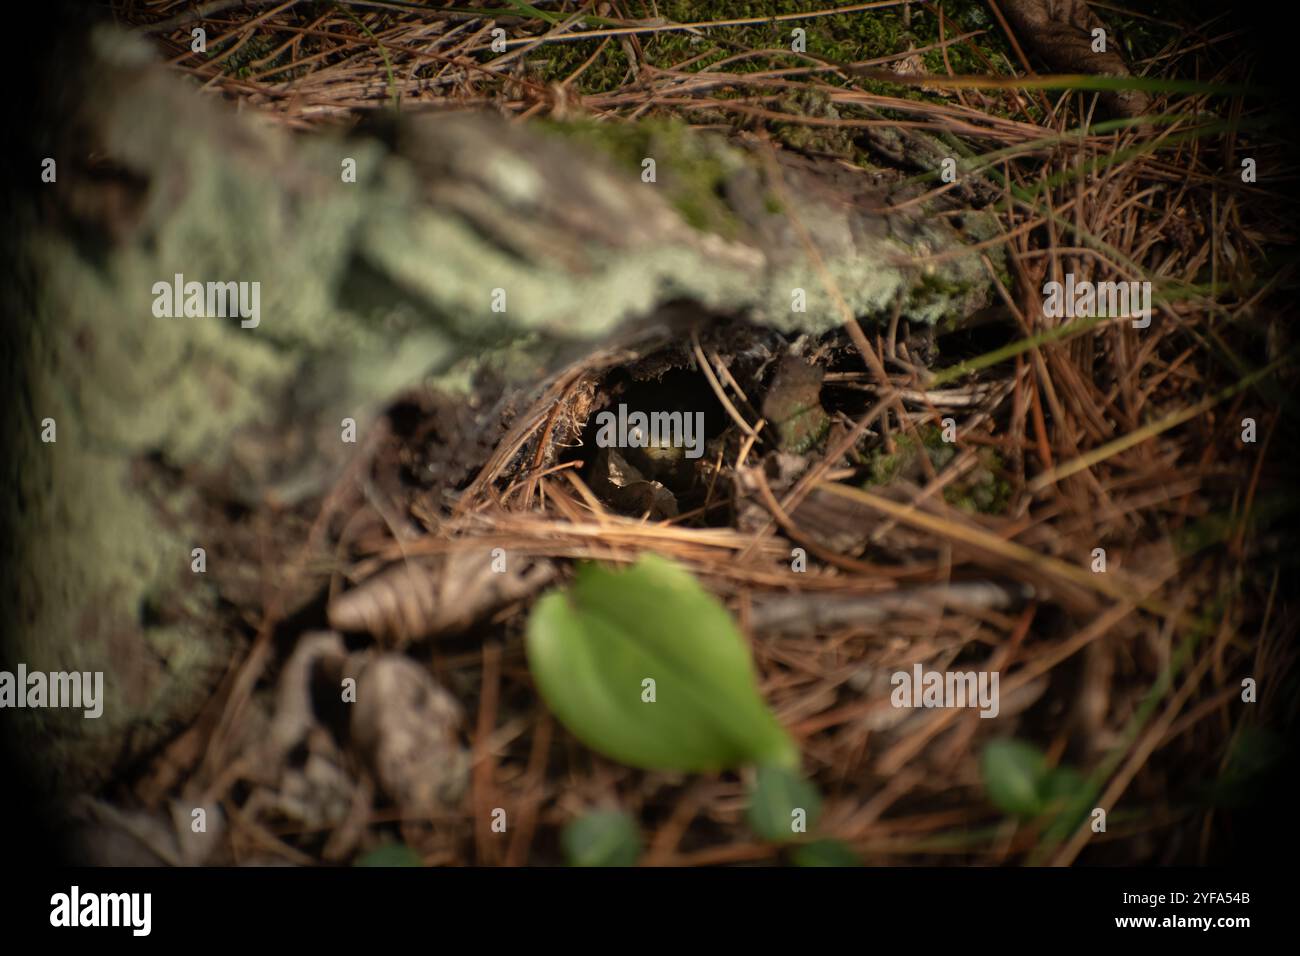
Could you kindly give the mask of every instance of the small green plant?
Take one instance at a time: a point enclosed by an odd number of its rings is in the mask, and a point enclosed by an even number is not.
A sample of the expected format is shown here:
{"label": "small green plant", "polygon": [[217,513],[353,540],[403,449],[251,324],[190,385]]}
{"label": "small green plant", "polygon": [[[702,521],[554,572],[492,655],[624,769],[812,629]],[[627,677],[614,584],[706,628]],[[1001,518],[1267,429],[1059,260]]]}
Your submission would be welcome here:
{"label": "small green plant", "polygon": [[[792,845],[790,860],[797,865],[840,866],[859,863],[849,849],[833,841],[805,839],[820,815],[821,799],[816,787],[800,774],[798,749],[759,695],[747,645],[727,610],[684,569],[665,558],[645,554],[629,570],[613,571],[593,564],[581,567],[568,590],[551,592],[538,602],[528,622],[526,647],[533,678],[552,712],[571,733],[595,750],[628,765],[650,769],[701,771],[755,766],[748,821],[755,833],[768,842]],[[561,837],[566,856],[574,866],[627,866],[636,862],[642,841],[634,819],[619,811],[597,811],[571,822]]]}
{"label": "small green plant", "polygon": [[796,767],[799,750],[760,697],[748,648],[726,609],[680,566],[655,555],[644,555],[633,567],[619,573],[593,564],[580,567],[569,590],[549,593],[536,604],[528,623],[526,644],[529,666],[541,694],[559,721],[590,748],[626,764],[640,768],[685,771],[724,770],[752,764]]}
{"label": "small green plant", "polygon": [[778,767],[759,767],[751,796],[748,817],[751,828],[763,839],[776,843],[790,842],[812,828],[820,814],[821,800],[816,788],[795,771]]}
{"label": "small green plant", "polygon": [[641,853],[643,842],[641,833],[635,820],[626,812],[615,810],[601,810],[591,812],[570,822],[562,833],[561,842],[568,865],[576,867],[627,867],[635,865]]}
{"label": "small green plant", "polygon": [[801,867],[855,867],[862,866],[862,862],[852,850],[842,842],[834,839],[819,839],[798,846],[790,853],[790,861],[793,865]]}
{"label": "small green plant", "polygon": [[1015,740],[996,740],[989,743],[984,750],[981,767],[986,793],[993,804],[1008,814],[1025,819],[1037,818],[1048,814],[1057,815],[1087,788],[1085,782],[1076,771],[1067,767],[1050,768],[1043,753],[1028,743]]}
{"label": "small green plant", "polygon": [[355,861],[354,865],[360,867],[420,867],[424,865],[422,859],[414,849],[402,843],[388,843],[374,849],[363,855]]}

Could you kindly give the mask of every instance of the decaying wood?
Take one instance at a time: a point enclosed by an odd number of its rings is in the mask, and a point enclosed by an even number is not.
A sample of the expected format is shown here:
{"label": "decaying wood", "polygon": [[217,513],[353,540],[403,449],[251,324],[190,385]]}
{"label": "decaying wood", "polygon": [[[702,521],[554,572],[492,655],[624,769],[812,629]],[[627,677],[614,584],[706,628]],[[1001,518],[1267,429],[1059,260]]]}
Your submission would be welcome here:
{"label": "decaying wood", "polygon": [[[1130,77],[1131,73],[1120,51],[1119,37],[1105,26],[1085,0],[1000,0],[1000,6],[1020,40],[1041,56],[1052,69],[1062,73],[1095,74]],[[1146,113],[1150,107],[1150,97],[1141,90],[1121,90],[1103,94],[1102,99],[1110,111],[1124,117],[1134,117]],[[1104,51],[1094,51],[1094,30],[1105,30],[1106,46]]]}

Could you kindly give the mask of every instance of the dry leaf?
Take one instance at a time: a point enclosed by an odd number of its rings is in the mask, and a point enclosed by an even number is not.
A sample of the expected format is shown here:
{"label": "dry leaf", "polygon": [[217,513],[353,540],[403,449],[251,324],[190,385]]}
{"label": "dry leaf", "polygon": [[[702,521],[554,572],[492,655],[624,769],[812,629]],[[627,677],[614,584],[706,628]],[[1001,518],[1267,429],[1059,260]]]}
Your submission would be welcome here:
{"label": "dry leaf", "polygon": [[469,756],[457,739],[456,727],[460,719],[460,709],[454,698],[415,662],[398,655],[382,655],[370,661],[358,679],[356,700],[351,725],[353,747],[372,766],[380,787],[409,815],[428,815],[459,800],[468,780]]}
{"label": "dry leaf", "polygon": [[[383,571],[330,602],[328,613],[331,626],[341,631],[364,632],[399,647],[413,641],[463,632],[512,602],[530,596],[555,577],[555,569],[549,562],[520,555],[494,555],[492,550],[484,548],[460,552],[418,563],[406,563]],[[504,565],[505,571],[493,570]]]}

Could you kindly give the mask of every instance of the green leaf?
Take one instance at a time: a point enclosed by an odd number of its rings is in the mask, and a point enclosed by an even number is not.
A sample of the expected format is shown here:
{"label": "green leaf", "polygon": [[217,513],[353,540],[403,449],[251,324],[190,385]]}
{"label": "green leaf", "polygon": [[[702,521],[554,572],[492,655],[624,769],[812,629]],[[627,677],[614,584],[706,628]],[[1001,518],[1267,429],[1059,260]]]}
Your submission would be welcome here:
{"label": "green leaf", "polygon": [[[759,695],[748,647],[725,608],[677,564],[648,553],[629,569],[620,572],[589,564],[580,568],[567,592],[552,592],[537,602],[528,622],[526,643],[529,666],[540,692],[559,721],[589,747],[623,763],[641,768],[686,771],[719,770],[756,762],[795,767],[799,751]],[[642,699],[653,685],[654,702]]]}
{"label": "green leaf", "polygon": [[[795,770],[777,766],[759,766],[747,816],[750,826],[760,837],[773,842],[784,842],[795,839],[812,828],[820,814],[821,800],[816,788]],[[804,824],[798,831],[794,828],[798,820]]]}
{"label": "green leaf", "polygon": [[1043,832],[1043,843],[1054,844],[1068,837],[1089,816],[1099,792],[1099,785],[1088,780],[1072,768],[1063,766],[1050,771],[1040,785],[1046,809],[1051,814],[1051,822]]}
{"label": "green leaf", "polygon": [[790,860],[795,866],[806,867],[859,867],[863,865],[859,857],[843,842],[832,839],[821,839],[798,846],[791,854]]}
{"label": "green leaf", "polygon": [[354,865],[360,867],[423,867],[423,862],[419,854],[409,846],[399,843],[389,843],[374,849],[357,860]]}
{"label": "green leaf", "polygon": [[1040,784],[1040,789],[1044,802],[1049,805],[1067,805],[1082,792],[1087,789],[1086,780],[1071,767],[1061,766],[1047,772]]}
{"label": "green leaf", "polygon": [[627,812],[613,810],[592,812],[570,822],[562,833],[561,842],[568,865],[576,867],[629,867],[636,864],[642,850],[642,837],[636,822]]}
{"label": "green leaf", "polygon": [[982,759],[982,773],[987,794],[990,800],[1006,813],[1023,817],[1035,817],[1045,809],[1046,803],[1043,786],[1047,769],[1044,756],[1033,746],[1018,740],[993,740],[986,746]]}

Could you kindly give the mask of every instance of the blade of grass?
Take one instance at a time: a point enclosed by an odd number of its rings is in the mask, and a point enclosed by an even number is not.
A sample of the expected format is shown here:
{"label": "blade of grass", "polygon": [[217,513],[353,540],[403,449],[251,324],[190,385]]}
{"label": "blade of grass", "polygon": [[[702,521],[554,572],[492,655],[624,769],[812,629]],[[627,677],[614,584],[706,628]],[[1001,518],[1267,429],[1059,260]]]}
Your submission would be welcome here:
{"label": "blade of grass", "polygon": [[1028,490],[1035,493],[1058,481],[1077,473],[1192,419],[1247,388],[1291,361],[1300,350],[1293,351],[1197,403],[1142,426],[1070,461],[1041,473],[1027,484]]}
{"label": "blade of grass", "polygon": [[348,18],[352,20],[365,35],[373,41],[385,65],[388,87],[395,112],[400,112],[400,106],[392,64],[385,46],[362,20],[339,2],[335,2],[335,6],[339,8]]}

